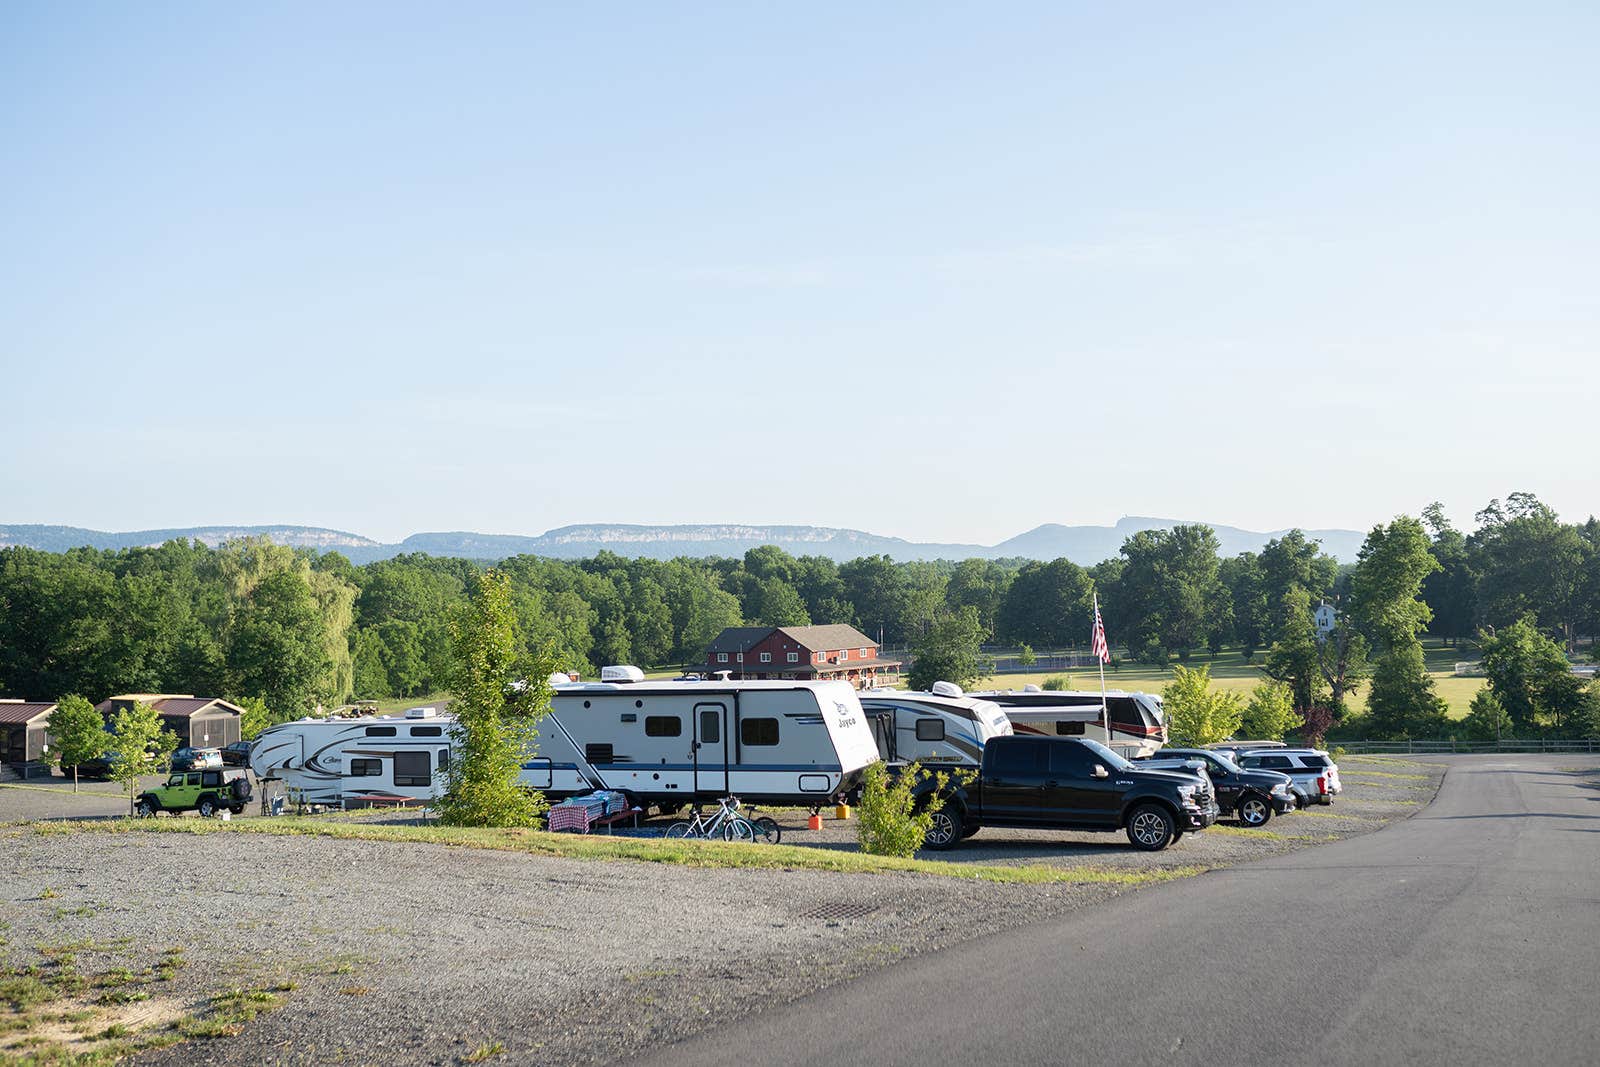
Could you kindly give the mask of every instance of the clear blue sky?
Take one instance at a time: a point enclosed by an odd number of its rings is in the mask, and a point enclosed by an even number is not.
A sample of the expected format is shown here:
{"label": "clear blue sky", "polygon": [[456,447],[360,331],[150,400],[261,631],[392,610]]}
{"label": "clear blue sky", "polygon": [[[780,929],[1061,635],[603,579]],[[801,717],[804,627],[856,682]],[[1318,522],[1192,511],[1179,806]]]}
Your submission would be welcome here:
{"label": "clear blue sky", "polygon": [[1594,4],[819,4],[115,4],[11,2],[0,18],[0,519],[121,529],[220,522],[301,522],[391,538],[429,528],[531,533],[574,521],[749,521],[851,526],[918,539],[995,541],[1042,522],[1111,522],[1124,513],[1202,519],[1248,527],[1365,526],[1440,498],[1460,521],[1493,496],[1532,489],[1571,519],[1597,511],[1599,82]]}

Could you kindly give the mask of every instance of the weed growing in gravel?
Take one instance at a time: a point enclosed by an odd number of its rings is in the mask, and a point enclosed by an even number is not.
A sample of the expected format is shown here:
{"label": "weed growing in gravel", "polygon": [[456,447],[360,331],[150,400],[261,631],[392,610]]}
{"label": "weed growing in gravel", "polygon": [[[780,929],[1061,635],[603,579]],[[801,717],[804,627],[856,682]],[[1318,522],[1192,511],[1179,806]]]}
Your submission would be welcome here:
{"label": "weed growing in gravel", "polygon": [[506,1051],[504,1043],[496,1042],[483,1044],[474,1049],[465,1056],[465,1063],[480,1063],[497,1056],[504,1055]]}
{"label": "weed growing in gravel", "polygon": [[1217,823],[1206,829],[1204,834],[1246,838],[1258,840],[1285,840],[1285,835],[1279,832],[1225,825]]}

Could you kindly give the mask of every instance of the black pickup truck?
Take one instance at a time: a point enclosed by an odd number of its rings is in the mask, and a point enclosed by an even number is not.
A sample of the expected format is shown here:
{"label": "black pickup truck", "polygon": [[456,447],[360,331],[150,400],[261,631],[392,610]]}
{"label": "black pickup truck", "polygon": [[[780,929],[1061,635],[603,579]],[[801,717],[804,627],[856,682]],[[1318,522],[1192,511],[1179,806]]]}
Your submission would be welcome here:
{"label": "black pickup truck", "polygon": [[[1158,852],[1187,832],[1202,830],[1215,822],[1220,812],[1204,780],[1191,774],[1142,769],[1094,740],[1047,736],[1003,736],[990,739],[984,746],[978,777],[966,784],[946,786],[946,804],[935,814],[924,843],[931,849],[949,849],[984,826],[1105,831],[1124,830],[1135,848]],[[916,788],[931,791],[932,778],[925,778]]]}

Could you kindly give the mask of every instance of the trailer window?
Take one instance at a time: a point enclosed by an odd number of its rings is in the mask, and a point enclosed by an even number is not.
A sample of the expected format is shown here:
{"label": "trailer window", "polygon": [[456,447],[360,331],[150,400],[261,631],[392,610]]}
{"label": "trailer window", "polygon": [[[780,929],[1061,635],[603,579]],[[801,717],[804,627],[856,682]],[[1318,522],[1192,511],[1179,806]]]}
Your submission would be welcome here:
{"label": "trailer window", "polygon": [[700,741],[709,744],[715,744],[720,743],[720,736],[721,714],[716,710],[702,710],[700,714],[699,722],[700,726]]}
{"label": "trailer window", "polygon": [[943,720],[935,718],[919,718],[915,725],[915,736],[918,741],[935,742],[945,740],[945,725]]}
{"label": "trailer window", "polygon": [[438,737],[442,736],[442,727],[438,726],[420,726],[410,728],[410,735],[414,737]]}
{"label": "trailer window", "polygon": [[369,726],[365,728],[365,736],[382,737],[393,737],[397,736],[396,728],[392,726]]}
{"label": "trailer window", "polygon": [[682,734],[682,722],[680,716],[645,716],[645,732],[648,737],[676,737]]}
{"label": "trailer window", "polygon": [[1079,721],[1056,720],[1055,731],[1057,735],[1084,735],[1086,723]]}
{"label": "trailer window", "polygon": [[744,746],[776,746],[779,742],[779,724],[777,718],[749,718],[741,720],[740,741]]}
{"label": "trailer window", "polygon": [[432,784],[431,761],[427,752],[406,752],[394,754],[394,783],[397,787],[406,786],[428,786]]}
{"label": "trailer window", "polygon": [[354,777],[375,776],[382,776],[382,764],[380,759],[372,758],[353,758],[350,763],[349,775]]}
{"label": "trailer window", "polygon": [[450,752],[448,748],[438,750],[437,758],[437,770],[444,771],[448,769],[450,760]]}

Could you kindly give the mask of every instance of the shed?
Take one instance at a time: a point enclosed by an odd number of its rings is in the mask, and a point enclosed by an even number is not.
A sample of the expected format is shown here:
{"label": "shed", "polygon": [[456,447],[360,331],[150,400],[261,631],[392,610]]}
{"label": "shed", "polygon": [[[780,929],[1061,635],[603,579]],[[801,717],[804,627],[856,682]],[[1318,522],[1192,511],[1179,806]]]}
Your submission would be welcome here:
{"label": "shed", "polygon": [[17,766],[45,760],[47,756],[49,718],[56,706],[56,702],[31,702],[18,699],[0,699],[0,763]]}
{"label": "shed", "polygon": [[156,709],[167,728],[178,735],[180,745],[210,748],[218,748],[241,740],[243,708],[224,700],[178,694],[126,694],[111,697],[96,706],[103,715],[109,716],[136,703],[143,703]]}

